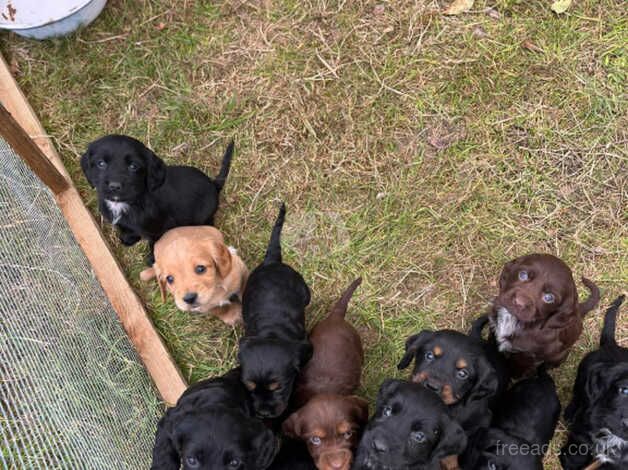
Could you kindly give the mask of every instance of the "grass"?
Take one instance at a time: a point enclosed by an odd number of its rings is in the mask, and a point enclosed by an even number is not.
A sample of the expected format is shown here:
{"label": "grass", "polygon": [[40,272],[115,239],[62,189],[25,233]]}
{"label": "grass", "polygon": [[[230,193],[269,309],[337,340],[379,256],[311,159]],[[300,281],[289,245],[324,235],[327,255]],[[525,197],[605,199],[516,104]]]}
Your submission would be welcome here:
{"label": "grass", "polygon": [[[623,2],[612,0],[581,0],[562,16],[550,12],[549,1],[479,0],[470,14],[446,18],[437,12],[447,1],[336,1],[328,0],[240,2],[113,0],[92,26],[70,38],[39,43],[4,34],[1,49],[13,65],[17,78],[60,151],[85,200],[94,208],[95,198],[81,174],[78,160],[87,143],[105,133],[127,133],[144,141],[170,163],[193,164],[214,175],[229,137],[237,139],[237,152],[216,223],[252,269],[261,258],[280,199],[289,206],[283,244],[286,259],[303,273],[314,294],[307,321],[312,325],[355,276],[365,277],[353,301],[350,318],[363,334],[367,355],[361,393],[373,400],[382,379],[400,375],[395,368],[407,336],[424,328],[467,328],[495,293],[500,266],[508,259],[531,251],[547,251],[563,257],[577,274],[595,279],[603,290],[602,306],[587,317],[585,332],[566,363],[554,373],[564,404],[569,398],[578,360],[597,343],[603,307],[627,288],[628,270],[626,147],[628,141],[626,96],[628,20]],[[188,381],[195,381],[231,368],[241,330],[232,330],[216,320],[179,313],[171,302],[161,305],[157,287],[138,282],[145,246],[122,250],[109,227],[102,227]],[[553,445],[556,450],[566,435],[560,423]],[[545,468],[560,468],[554,455],[549,455]],[[486,7],[496,8],[499,18],[487,14]],[[620,338],[628,333],[623,322]]]}

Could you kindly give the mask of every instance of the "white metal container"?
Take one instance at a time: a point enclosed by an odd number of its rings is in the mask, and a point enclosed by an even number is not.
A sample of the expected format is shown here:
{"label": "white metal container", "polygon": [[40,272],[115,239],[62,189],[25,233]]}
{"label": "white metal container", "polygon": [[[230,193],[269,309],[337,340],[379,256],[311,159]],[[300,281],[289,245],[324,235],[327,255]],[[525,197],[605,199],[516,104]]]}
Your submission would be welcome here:
{"label": "white metal container", "polygon": [[79,28],[92,22],[100,13],[106,4],[106,0],[0,0],[0,28],[11,30],[20,35],[36,39],[44,39],[67,35]]}

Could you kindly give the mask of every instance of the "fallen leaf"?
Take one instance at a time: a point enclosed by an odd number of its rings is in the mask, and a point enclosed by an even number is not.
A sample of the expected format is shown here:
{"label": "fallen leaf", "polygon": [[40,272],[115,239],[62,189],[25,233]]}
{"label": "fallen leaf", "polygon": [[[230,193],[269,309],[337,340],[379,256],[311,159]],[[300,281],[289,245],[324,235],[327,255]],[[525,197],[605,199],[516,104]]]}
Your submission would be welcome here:
{"label": "fallen leaf", "polygon": [[473,6],[475,0],[454,0],[449,6],[443,13],[446,15],[457,15],[464,12],[469,11]]}
{"label": "fallen leaf", "polygon": [[556,0],[551,6],[551,10],[558,14],[561,14],[567,11],[567,9],[571,6],[572,0]]}
{"label": "fallen leaf", "polygon": [[523,48],[533,52],[544,52],[543,49],[538,46],[528,39],[527,39],[522,42],[522,46]]}
{"label": "fallen leaf", "polygon": [[487,8],[485,11],[486,15],[495,20],[499,20],[501,16],[499,12],[499,11],[494,8]]}

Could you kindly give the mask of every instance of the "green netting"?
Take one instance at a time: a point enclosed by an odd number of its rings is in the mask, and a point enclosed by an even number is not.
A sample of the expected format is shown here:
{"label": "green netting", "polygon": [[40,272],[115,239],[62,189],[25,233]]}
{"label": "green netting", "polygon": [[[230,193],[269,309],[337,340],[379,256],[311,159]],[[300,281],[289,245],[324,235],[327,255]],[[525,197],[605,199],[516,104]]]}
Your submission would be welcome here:
{"label": "green netting", "polygon": [[0,141],[0,468],[21,468],[140,469],[149,468],[152,442],[160,408],[156,393],[143,367],[50,192],[4,141]]}

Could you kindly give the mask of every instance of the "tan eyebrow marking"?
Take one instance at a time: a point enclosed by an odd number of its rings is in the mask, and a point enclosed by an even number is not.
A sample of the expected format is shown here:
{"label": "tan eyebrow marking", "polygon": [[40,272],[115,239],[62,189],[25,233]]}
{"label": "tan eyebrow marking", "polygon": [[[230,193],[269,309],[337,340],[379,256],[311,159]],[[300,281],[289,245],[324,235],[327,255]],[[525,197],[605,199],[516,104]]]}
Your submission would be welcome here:
{"label": "tan eyebrow marking", "polygon": [[443,350],[439,345],[435,345],[437,346],[434,346],[433,351],[434,355],[437,356],[437,357],[442,355],[443,354]]}
{"label": "tan eyebrow marking", "polygon": [[460,369],[466,368],[468,365],[467,361],[463,358],[461,358],[457,360],[456,365],[457,368]]}

